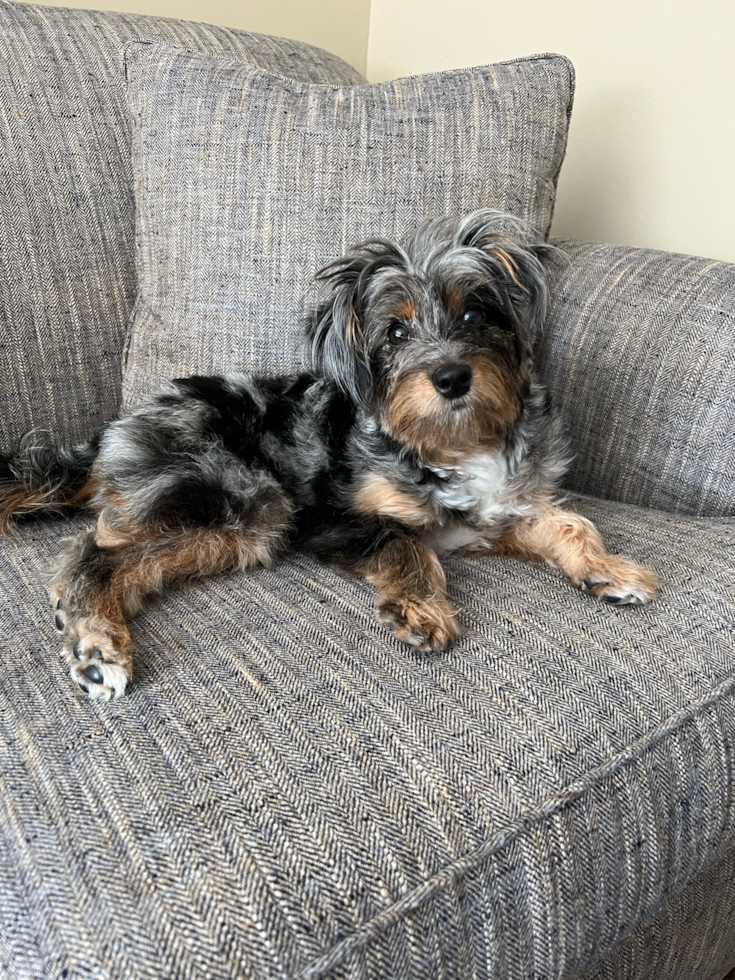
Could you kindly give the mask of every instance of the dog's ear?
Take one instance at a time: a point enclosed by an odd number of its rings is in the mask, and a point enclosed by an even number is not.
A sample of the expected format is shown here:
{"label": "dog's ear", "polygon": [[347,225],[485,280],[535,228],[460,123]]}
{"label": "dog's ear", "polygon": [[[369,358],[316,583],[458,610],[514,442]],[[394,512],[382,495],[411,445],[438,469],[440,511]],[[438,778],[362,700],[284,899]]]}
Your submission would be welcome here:
{"label": "dog's ear", "polygon": [[454,245],[462,249],[476,250],[482,257],[482,264],[498,288],[498,296],[507,312],[520,325],[524,325],[533,333],[542,325],[546,314],[549,296],[549,271],[556,249],[540,240],[524,222],[508,214],[491,210],[480,210],[469,215],[457,225]]}
{"label": "dog's ear", "polygon": [[317,371],[333,380],[356,403],[367,408],[372,394],[372,376],[366,332],[366,318],[373,285],[378,274],[387,267],[394,267],[405,262],[405,255],[396,246],[381,240],[372,240],[359,245],[351,252],[320,270],[316,279],[329,282],[334,290],[332,296],[316,310],[307,323],[307,336],[311,346],[312,360]]}

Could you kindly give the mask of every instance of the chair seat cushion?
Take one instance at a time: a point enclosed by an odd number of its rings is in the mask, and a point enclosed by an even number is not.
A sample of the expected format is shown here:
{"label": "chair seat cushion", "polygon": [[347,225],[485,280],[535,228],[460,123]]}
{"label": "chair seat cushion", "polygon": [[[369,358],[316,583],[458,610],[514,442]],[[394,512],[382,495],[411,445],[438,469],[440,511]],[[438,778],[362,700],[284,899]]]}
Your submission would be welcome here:
{"label": "chair seat cushion", "polygon": [[138,653],[130,695],[110,704],[91,702],[66,678],[41,578],[62,537],[84,521],[26,524],[17,543],[5,543],[0,563],[2,594],[15,597],[2,618],[0,692],[0,956],[22,976],[287,978],[569,977],[592,966],[735,843],[735,653],[733,649],[735,520],[685,517],[577,497],[570,503],[597,523],[609,547],[655,567],[664,582],[659,600],[644,608],[608,607],[575,590],[553,569],[502,558],[447,561],[450,594],[459,607],[464,637],[446,654],[417,654],[395,641],[375,616],[371,588],[303,555],[290,555],[274,569],[217,578],[174,589],[148,606],[132,626]]}

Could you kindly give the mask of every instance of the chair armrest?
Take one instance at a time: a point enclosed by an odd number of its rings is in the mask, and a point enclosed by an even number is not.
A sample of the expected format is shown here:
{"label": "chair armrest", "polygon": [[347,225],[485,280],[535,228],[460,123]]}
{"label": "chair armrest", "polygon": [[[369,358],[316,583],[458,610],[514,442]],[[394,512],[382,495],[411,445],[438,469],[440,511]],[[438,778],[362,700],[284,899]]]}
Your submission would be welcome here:
{"label": "chair armrest", "polygon": [[539,369],[565,422],[575,457],[566,483],[571,489],[623,502],[698,515],[735,515],[735,264],[639,248],[574,241],[554,241],[561,253],[552,290],[551,310],[537,344]]}

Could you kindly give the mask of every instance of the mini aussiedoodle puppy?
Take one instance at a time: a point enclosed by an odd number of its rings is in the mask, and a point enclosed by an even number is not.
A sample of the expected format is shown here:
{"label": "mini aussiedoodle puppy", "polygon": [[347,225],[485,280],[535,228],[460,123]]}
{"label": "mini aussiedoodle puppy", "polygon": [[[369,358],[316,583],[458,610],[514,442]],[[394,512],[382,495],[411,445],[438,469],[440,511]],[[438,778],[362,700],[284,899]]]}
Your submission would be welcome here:
{"label": "mini aussiedoodle puppy", "polygon": [[404,247],[376,239],[360,245],[319,274],[332,285],[331,298],[314,315],[309,326],[314,372],[265,380],[241,373],[173,380],[86,445],[57,449],[26,439],[19,454],[1,461],[0,520],[4,526],[12,515],[45,508],[86,507],[98,513],[96,527],[64,543],[51,585],[52,605],[73,679],[93,697],[121,696],[132,674],[132,644],[125,621],[140,609],[143,598],[173,580],[270,564],[286,547],[304,549],[370,581],[377,589],[378,613],[399,639],[421,650],[442,650],[458,638],[458,628],[438,554],[502,555],[546,561],[560,568],[575,586],[607,602],[641,604],[652,598],[658,584],[654,573],[623,557],[608,554],[591,522],[559,507],[557,489],[567,463],[566,446],[532,362],[532,340],[544,316],[547,298],[546,244],[528,244],[520,225],[507,237],[508,216],[482,210],[461,220],[443,219],[426,223]]}

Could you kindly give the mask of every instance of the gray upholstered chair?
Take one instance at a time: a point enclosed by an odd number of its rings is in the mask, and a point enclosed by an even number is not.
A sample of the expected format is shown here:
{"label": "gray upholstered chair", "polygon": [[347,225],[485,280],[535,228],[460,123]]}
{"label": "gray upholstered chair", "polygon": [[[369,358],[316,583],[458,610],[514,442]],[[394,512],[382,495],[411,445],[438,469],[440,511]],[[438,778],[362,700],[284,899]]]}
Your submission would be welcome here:
{"label": "gray upholstered chair", "polygon": [[[68,681],[46,602],[42,578],[60,541],[85,518],[29,521],[0,550],[0,966],[10,978],[416,978],[519,980],[719,980],[735,963],[735,409],[735,266],[617,246],[564,241],[565,263],[539,349],[542,368],[568,423],[576,455],[568,483],[576,507],[597,522],[609,545],[655,567],[664,582],[660,600],[643,610],[606,607],[573,590],[553,570],[504,559],[448,562],[449,591],[462,610],[465,638],[443,656],[417,656],[400,647],[375,620],[369,588],[301,555],[256,575],[223,577],[170,592],[137,619],[134,636],[140,656],[129,695],[110,704],[90,703]],[[0,312],[0,451],[9,451],[31,425],[82,439],[119,409],[126,326],[135,296],[133,195],[119,49],[132,37],[155,37],[252,62],[281,75],[330,84],[358,83],[356,73],[332,56],[293,42],[171,21],[1,3]]]}

